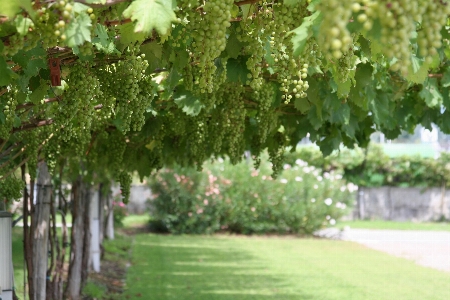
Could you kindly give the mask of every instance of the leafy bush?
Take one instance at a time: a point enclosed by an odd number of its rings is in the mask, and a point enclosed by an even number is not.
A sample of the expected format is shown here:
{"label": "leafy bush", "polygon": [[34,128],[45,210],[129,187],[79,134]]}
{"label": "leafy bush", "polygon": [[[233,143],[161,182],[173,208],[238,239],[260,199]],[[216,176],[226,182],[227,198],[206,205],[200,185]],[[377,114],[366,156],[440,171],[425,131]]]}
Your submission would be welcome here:
{"label": "leafy bush", "polygon": [[372,144],[366,149],[357,148],[353,149],[343,149],[339,152],[337,151],[328,157],[324,157],[317,147],[301,147],[295,152],[287,154],[287,160],[292,161],[299,159],[306,161],[310,164],[328,171],[331,170],[337,170],[343,173],[344,179],[359,186],[373,187],[388,186],[408,187],[412,186],[419,187],[433,187],[450,186],[450,154],[446,153],[442,153],[438,159],[426,158],[418,156],[404,156],[392,158],[388,157],[383,151],[380,145]]}
{"label": "leafy bush", "polygon": [[117,227],[122,227],[124,226],[123,222],[124,218],[128,215],[126,204],[123,203],[120,199],[120,197],[116,197],[116,201],[113,201],[113,210],[114,226]]}
{"label": "leafy bush", "polygon": [[354,198],[352,193],[342,180],[342,175],[333,171],[324,173],[300,160],[294,165],[285,164],[283,172],[276,181],[270,177],[272,167],[267,163],[263,163],[259,170],[254,170],[252,166],[244,162],[234,166],[222,159],[214,163],[206,164],[203,172],[198,172],[193,169],[177,167],[162,170],[149,182],[155,197],[152,201],[154,215],[151,226],[155,229],[175,233],[210,233],[221,231],[249,234],[256,233],[310,233],[328,224],[334,224],[337,219],[348,212]]}

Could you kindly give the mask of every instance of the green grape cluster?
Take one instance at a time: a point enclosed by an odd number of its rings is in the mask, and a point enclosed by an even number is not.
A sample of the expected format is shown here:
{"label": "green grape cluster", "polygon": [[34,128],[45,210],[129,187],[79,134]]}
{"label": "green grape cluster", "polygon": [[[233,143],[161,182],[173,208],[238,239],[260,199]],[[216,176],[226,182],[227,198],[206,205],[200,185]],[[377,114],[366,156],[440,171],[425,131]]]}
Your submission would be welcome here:
{"label": "green grape cluster", "polygon": [[9,202],[9,201],[18,200],[22,197],[22,192],[25,186],[25,184],[23,180],[19,179],[12,175],[7,177],[0,180],[0,201],[4,201],[5,200]]}
{"label": "green grape cluster", "polygon": [[97,97],[98,100],[96,102],[100,105],[101,103],[101,109],[97,109],[95,112],[95,121],[93,124],[95,129],[104,127],[105,124],[109,122],[112,117],[114,113],[116,102],[115,94],[113,93],[114,89],[111,87],[114,86],[114,73],[109,71],[110,66],[106,66],[102,67],[98,66],[94,71],[95,77],[99,80],[101,92]]}
{"label": "green grape cluster", "polygon": [[69,87],[64,94],[64,100],[60,102],[58,109],[58,114],[56,115],[54,123],[61,129],[61,137],[65,142],[76,138],[80,146],[90,142],[91,136],[91,129],[96,116],[95,104],[98,99],[103,93],[100,89],[100,82],[93,72],[91,63],[77,63],[71,67],[70,73],[67,79]]}
{"label": "green grape cluster", "polygon": [[8,139],[11,133],[16,115],[16,107],[18,103],[16,95],[17,91],[14,89],[9,88],[9,90],[4,94],[0,96],[0,105],[3,106],[3,113],[5,118],[4,122],[0,125],[0,139]]}
{"label": "green grape cluster", "polygon": [[262,145],[266,142],[267,137],[273,126],[276,123],[274,119],[276,115],[271,109],[271,107],[276,95],[274,87],[270,84],[264,84],[260,90],[254,91],[254,99],[258,104],[256,120],[258,125],[258,143]]}
{"label": "green grape cluster", "polygon": [[153,100],[155,96],[154,86],[154,82],[152,81],[152,77],[145,75],[138,83],[140,93],[137,95],[137,99],[136,104],[133,109],[133,114],[134,118],[133,120],[132,127],[134,131],[140,131],[145,123],[145,119],[144,115],[149,107],[150,107]]}
{"label": "green grape cluster", "polygon": [[132,180],[132,178],[130,174],[124,171],[122,171],[118,176],[118,181],[120,185],[121,192],[123,199],[122,201],[125,203],[128,203],[130,195],[130,191]]}
{"label": "green grape cluster", "polygon": [[[422,30],[417,31],[417,42],[419,46],[419,54],[429,62],[433,61],[432,56],[437,55],[437,51],[442,45],[442,40],[441,29],[446,25],[448,25],[448,17],[450,14],[450,3],[447,1],[418,1],[418,12],[421,19],[421,26]],[[428,6],[425,9],[425,2]],[[410,5],[414,5],[411,2]]]}
{"label": "green grape cluster", "polygon": [[303,60],[308,63],[310,67],[314,67],[318,68],[322,67],[323,63],[323,55],[318,44],[316,39],[312,37],[307,40],[304,51],[302,55]]}
{"label": "green grape cluster", "polygon": [[281,84],[280,91],[283,92],[282,98],[287,105],[293,98],[303,98],[307,97],[306,92],[309,87],[309,83],[306,81],[308,69],[308,63],[303,63],[298,59],[290,58],[286,54],[282,59],[278,60],[279,66],[280,64],[279,70],[278,79]]}
{"label": "green grape cluster", "polygon": [[126,59],[119,61],[116,65],[116,85],[114,88],[117,100],[116,111],[117,116],[122,120],[122,124],[121,128],[123,132],[127,132],[131,130],[139,130],[142,126],[145,120],[143,114],[148,107],[149,103],[153,99],[153,95],[146,95],[145,92],[140,96],[141,88],[150,83],[147,78],[147,81],[140,85],[139,82],[145,78],[145,71],[148,66],[148,62],[144,59],[145,55],[143,54],[139,56],[135,55],[134,50],[128,49],[126,54]]}
{"label": "green grape cluster", "polygon": [[39,149],[39,147],[42,141],[40,139],[41,135],[40,134],[40,128],[34,130],[26,131],[18,133],[18,138],[26,143],[24,155],[28,160],[27,164],[28,166],[28,171],[30,175],[31,179],[35,179],[37,175]]}
{"label": "green grape cluster", "polygon": [[[246,84],[250,86],[252,89],[256,90],[260,89],[263,84],[264,80],[262,77],[262,68],[265,62],[264,60],[266,55],[265,44],[269,38],[271,32],[266,30],[265,29],[266,24],[273,20],[269,2],[263,1],[257,9],[258,16],[244,16],[243,20],[239,22],[239,27],[236,28],[237,37],[245,46],[242,51],[249,56],[246,62],[247,68],[250,72]],[[266,13],[267,11],[271,13]]]}
{"label": "green grape cluster", "polygon": [[54,172],[61,155],[61,147],[56,138],[50,138],[47,142],[43,150],[45,161],[47,164],[50,175],[51,174],[55,173]]}
{"label": "green grape cluster", "polygon": [[352,15],[352,5],[354,1],[326,0],[321,1],[317,9],[321,11],[323,18],[320,27],[318,37],[319,37],[318,42],[329,60],[335,60],[341,58],[349,49],[350,44],[352,43],[352,39],[350,33],[346,27]]}
{"label": "green grape cluster", "polygon": [[108,157],[108,167],[112,172],[114,174],[120,174],[121,165],[123,160],[123,156],[127,146],[126,139],[122,132],[118,130],[114,130],[108,134],[104,136],[104,138],[100,140],[104,144],[102,148],[107,153],[103,153]]}
{"label": "green grape cluster", "polygon": [[190,32],[193,40],[190,46],[189,54],[195,76],[194,82],[199,92],[204,93],[212,93],[216,88],[214,78],[216,71],[215,59],[219,57],[223,50],[225,50],[227,38],[227,28],[231,26],[230,20],[231,18],[231,10],[234,4],[234,0],[211,0],[206,2],[197,10],[198,7],[191,7],[192,1],[185,1],[184,6],[188,12],[189,16],[189,23],[186,24],[186,32]]}
{"label": "green grape cluster", "polygon": [[240,85],[229,83],[222,86],[224,90],[223,95],[225,99],[222,105],[225,116],[224,121],[226,122],[224,126],[226,130],[224,142],[224,146],[230,158],[230,161],[234,164],[240,161],[245,148],[244,137],[244,133],[246,125],[246,110],[244,104],[244,87]]}
{"label": "green grape cluster", "polygon": [[286,139],[285,135],[281,132],[277,131],[271,138],[272,140],[268,148],[269,160],[272,164],[272,172],[273,172],[271,176],[276,179],[278,175],[282,169],[284,158],[285,147]]}
{"label": "green grape cluster", "polygon": [[292,7],[278,3],[273,3],[273,20],[270,21],[266,28],[271,34],[270,39],[271,51],[271,55],[274,60],[275,64],[273,68],[277,76],[278,81],[281,85],[280,90],[283,94],[283,99],[286,104],[290,102],[292,98],[303,98],[307,96],[306,91],[309,87],[308,83],[306,80],[308,73],[308,62],[304,57],[294,58],[291,53],[292,47],[289,32],[297,27],[306,15],[307,11],[305,8],[306,1],[300,1],[297,5]]}
{"label": "green grape cluster", "polygon": [[200,113],[200,114],[196,116],[191,118],[188,122],[188,129],[189,131],[187,140],[189,149],[190,156],[191,162],[196,164],[198,169],[200,170],[204,160],[207,156],[205,146],[207,142],[206,136],[207,130],[207,122],[206,117],[204,113]]}
{"label": "green grape cluster", "polygon": [[[355,47],[359,47],[359,44],[355,42],[354,44],[350,45],[350,49],[347,53],[343,54],[343,56],[335,62],[335,72],[333,72],[333,76],[334,76],[336,82],[345,83],[348,79],[349,81],[349,76],[353,69],[354,70],[355,70],[357,57],[354,52],[355,51]],[[356,35],[352,35],[352,40],[357,40]]]}

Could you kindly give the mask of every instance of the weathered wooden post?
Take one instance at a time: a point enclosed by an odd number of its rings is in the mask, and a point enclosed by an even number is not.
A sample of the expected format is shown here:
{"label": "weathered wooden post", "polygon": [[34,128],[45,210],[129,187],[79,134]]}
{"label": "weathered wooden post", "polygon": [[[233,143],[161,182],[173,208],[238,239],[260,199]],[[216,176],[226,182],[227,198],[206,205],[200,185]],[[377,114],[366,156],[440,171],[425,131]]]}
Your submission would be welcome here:
{"label": "weathered wooden post", "polygon": [[4,211],[0,211],[0,300],[13,300],[13,279],[12,256],[12,215],[9,213]]}
{"label": "weathered wooden post", "polygon": [[48,263],[48,241],[50,226],[50,205],[52,189],[51,179],[46,162],[41,162],[38,167],[37,190],[38,192],[34,215],[32,220],[34,232],[32,233],[33,245],[33,281],[35,294],[34,297],[35,300],[46,300],[47,271]]}

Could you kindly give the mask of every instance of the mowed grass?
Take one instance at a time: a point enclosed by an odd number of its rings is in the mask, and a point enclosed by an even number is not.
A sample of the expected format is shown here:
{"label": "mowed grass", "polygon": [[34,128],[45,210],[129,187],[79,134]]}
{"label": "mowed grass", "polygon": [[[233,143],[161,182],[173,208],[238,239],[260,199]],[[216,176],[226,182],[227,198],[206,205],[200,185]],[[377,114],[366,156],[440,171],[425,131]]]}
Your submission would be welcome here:
{"label": "mowed grass", "polygon": [[348,225],[350,228],[361,229],[381,229],[404,230],[419,230],[442,231],[450,231],[450,222],[428,222],[424,223],[404,222],[377,220],[369,221],[371,220],[358,220],[352,221],[338,222],[337,227],[341,229]]}
{"label": "mowed grass", "polygon": [[17,295],[20,299],[24,299],[24,274],[26,274],[24,268],[24,259],[23,236],[23,228],[14,227],[12,234],[12,254],[14,274],[14,282],[15,290]]}
{"label": "mowed grass", "polygon": [[125,299],[223,300],[270,299],[282,300],[286,299],[343,300],[355,299],[360,300],[370,299],[379,300],[426,300],[450,299],[450,274],[432,269],[419,266],[408,260],[390,256],[351,242],[316,239],[302,239],[291,237],[189,236],[179,236],[142,234],[136,236],[132,248],[132,264],[127,273]]}

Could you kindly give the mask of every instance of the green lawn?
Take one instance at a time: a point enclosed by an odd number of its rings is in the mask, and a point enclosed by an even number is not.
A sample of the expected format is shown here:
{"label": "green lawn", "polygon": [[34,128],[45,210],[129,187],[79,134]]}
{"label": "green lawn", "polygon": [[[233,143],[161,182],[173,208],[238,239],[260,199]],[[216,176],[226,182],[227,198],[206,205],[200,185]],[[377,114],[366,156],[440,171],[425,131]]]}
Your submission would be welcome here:
{"label": "green lawn", "polygon": [[350,228],[361,229],[382,229],[405,230],[421,230],[444,231],[450,231],[450,222],[431,222],[423,223],[405,222],[401,222],[378,220],[369,221],[367,220],[357,220],[355,221],[348,221],[338,222],[337,227],[341,229],[348,225]]}
{"label": "green lawn", "polygon": [[23,233],[23,228],[14,227],[12,234],[12,248],[14,276],[14,282],[16,293],[20,299],[24,299],[24,266]]}
{"label": "green lawn", "polygon": [[132,264],[127,273],[127,290],[123,298],[131,299],[218,300],[275,299],[279,300],[290,299],[363,300],[367,299],[382,300],[427,300],[450,299],[450,274],[419,266],[410,261],[390,256],[351,242],[283,237],[180,236],[140,234],[136,236],[132,248]]}

